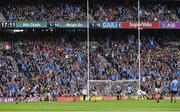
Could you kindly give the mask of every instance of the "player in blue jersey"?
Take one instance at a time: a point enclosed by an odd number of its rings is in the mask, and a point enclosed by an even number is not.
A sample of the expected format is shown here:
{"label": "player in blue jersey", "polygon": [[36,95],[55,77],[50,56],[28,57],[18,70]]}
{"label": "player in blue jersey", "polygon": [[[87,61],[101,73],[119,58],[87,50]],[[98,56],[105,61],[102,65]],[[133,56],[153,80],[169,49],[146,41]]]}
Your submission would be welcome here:
{"label": "player in blue jersey", "polygon": [[30,90],[30,84],[26,84],[25,88],[26,88],[25,94],[23,100],[23,101],[27,103],[30,99],[30,93],[31,95]]}
{"label": "player in blue jersey", "polygon": [[127,88],[128,99],[127,97],[127,99],[131,100],[131,97],[133,92],[133,88],[129,85]]}
{"label": "player in blue jersey", "polygon": [[17,104],[23,100],[23,94],[24,96],[26,89],[24,85],[19,91],[18,89],[18,92],[16,96],[16,104]]}
{"label": "player in blue jersey", "polygon": [[176,103],[176,95],[178,92],[178,87],[179,81],[178,83],[177,77],[174,77],[174,79],[171,83],[171,102],[172,104],[174,98],[174,103]]}
{"label": "player in blue jersey", "polygon": [[30,98],[33,102],[34,103],[35,103],[35,99],[32,97],[36,97],[36,90],[38,87],[38,85],[34,85],[36,86],[32,86],[30,90],[30,95],[29,100]]}

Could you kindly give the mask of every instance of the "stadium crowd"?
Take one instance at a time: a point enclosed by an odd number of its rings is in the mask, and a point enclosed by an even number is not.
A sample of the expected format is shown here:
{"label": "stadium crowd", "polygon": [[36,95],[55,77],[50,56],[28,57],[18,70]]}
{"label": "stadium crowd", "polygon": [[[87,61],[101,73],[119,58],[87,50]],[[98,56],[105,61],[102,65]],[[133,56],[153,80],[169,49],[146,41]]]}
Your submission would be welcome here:
{"label": "stadium crowd", "polygon": [[[0,73],[2,76],[0,79],[0,97],[13,97],[22,92],[21,90],[28,84],[33,92],[40,96],[44,96],[49,92],[54,99],[57,96],[66,96],[81,95],[83,90],[87,85],[87,62],[88,64],[87,55],[87,45],[84,39],[86,33],[78,32],[65,32],[62,34],[58,34],[54,35],[50,33],[48,34],[34,34],[30,36],[29,34],[16,35],[17,38],[10,38],[14,36],[4,35],[9,38],[2,38],[3,46],[1,44],[0,56]],[[124,31],[120,33],[114,30],[107,32],[94,32],[91,39],[90,48],[90,80],[105,80],[113,81],[134,79],[138,79],[138,40],[135,31]],[[152,32],[144,31],[141,38],[141,89],[149,95],[153,95],[154,91],[154,80],[159,79],[163,84],[163,94],[168,94],[169,92],[170,82],[175,75],[179,77],[180,73],[178,64],[179,62],[179,48],[170,44],[171,41],[175,42],[179,42],[177,36],[180,36],[180,34],[172,32],[164,34],[164,32],[156,31],[158,32]],[[98,95],[116,95],[117,89],[124,88],[121,84],[92,82],[90,84],[90,88],[96,88]],[[134,87],[134,91],[136,91],[138,87],[137,83],[128,83],[124,82],[126,87],[130,84]]]}
{"label": "stadium crowd", "polygon": [[140,2],[142,3],[140,9],[140,11],[139,12],[141,21],[155,21],[170,22],[175,22],[180,20],[180,8],[177,4],[176,6],[176,2],[168,3],[169,2],[165,3],[151,3],[147,4],[146,2]]}
{"label": "stadium crowd", "polygon": [[[136,0],[128,1],[116,1],[116,0],[112,2],[111,0],[110,0],[105,3],[104,2],[102,3],[99,1],[93,3],[91,7],[90,12],[93,16],[96,21],[132,21],[130,22],[138,21],[138,8],[137,6],[138,4]],[[141,1],[140,4],[140,9],[139,14],[141,22],[142,21],[153,21],[170,22],[174,22],[179,21],[180,15],[180,7],[174,2],[163,4],[165,3],[161,2],[160,3],[152,1],[152,2],[147,4],[147,1]]]}
{"label": "stadium crowd", "polygon": [[[102,41],[99,43],[97,47],[91,48],[92,52],[93,55],[90,57],[91,59],[90,61],[92,64],[91,68],[94,81],[95,80],[120,80],[124,78],[125,79],[138,79],[138,75],[137,71],[138,66],[137,64],[138,42],[135,40],[133,35],[128,35],[130,36],[129,41],[125,38],[121,40],[115,40],[110,42],[109,37],[106,37],[106,39],[107,43]],[[100,54],[103,56],[107,57],[105,58],[111,63],[104,64],[100,59]],[[111,64],[113,65],[110,65]]]}
{"label": "stadium crowd", "polygon": [[[179,44],[179,38],[178,40],[179,33],[174,33],[177,31],[173,31],[175,32],[168,34],[168,32],[165,36],[164,32],[160,32],[159,35],[162,35],[160,36],[159,37],[157,32],[155,32],[149,36],[151,37],[147,38],[149,34],[148,32],[144,33],[143,36],[141,48],[141,76],[144,77],[143,82],[144,82],[141,86],[142,90],[146,91],[146,93],[153,95],[154,91],[154,85],[152,82],[156,80],[161,80],[163,85],[162,84],[163,94],[166,95],[170,93],[170,89],[171,85],[170,84],[173,79],[175,76],[179,78],[180,73],[179,68],[179,51],[180,53],[178,42]],[[173,42],[175,43],[170,43]]]}
{"label": "stadium crowd", "polygon": [[[72,37],[78,37],[78,35],[68,35],[68,37],[64,36],[59,38],[51,36],[47,37],[43,36],[43,39],[38,37],[32,37],[28,36],[28,37],[22,40],[21,36],[14,41],[10,40],[13,38],[9,38],[9,50],[5,49],[1,51],[1,67],[0,74],[4,74],[3,75],[0,81],[0,97],[14,97],[22,92],[21,90],[29,84],[31,91],[39,96],[45,96],[49,92],[54,99],[57,96],[72,96],[75,94],[80,95],[82,90],[86,84],[87,80],[87,60],[86,45],[79,45],[79,41],[74,38],[74,42]],[[18,70],[12,68],[16,65]],[[81,35],[82,36],[82,32]]]}
{"label": "stadium crowd", "polygon": [[33,1],[36,3],[32,3],[30,2],[29,4],[25,2],[25,5],[18,2],[12,2],[12,1],[4,5],[0,6],[0,12],[3,12],[8,22],[19,21],[46,21],[50,22],[65,21],[86,21],[86,8],[83,7],[85,6],[82,1],[81,4],[83,5],[79,5],[78,3],[71,2],[69,3],[63,2],[65,3],[61,3],[54,1],[55,2],[47,1],[47,3],[42,3],[37,1]]}
{"label": "stadium crowd", "polygon": [[[61,21],[59,22],[66,21],[86,21],[87,16],[86,12],[87,12],[86,2],[82,0],[78,2],[76,1],[69,2],[61,1],[63,2],[56,1],[52,2],[48,1],[45,3],[41,1],[32,1],[36,3],[29,2],[31,3],[22,4],[19,2],[13,2],[12,0],[8,0],[0,6],[0,12],[2,12],[7,20],[8,21],[10,22],[15,21],[43,21],[54,22]],[[90,9],[89,11],[91,16],[90,21],[93,17],[95,21],[132,21],[130,22],[138,21],[138,6],[137,0],[107,0],[106,2],[98,0],[96,1],[90,2]],[[148,5],[146,0],[142,0],[141,2],[140,0],[140,9],[139,13],[141,22],[142,21],[152,21],[171,22],[175,22],[180,20],[180,8],[176,2],[169,2],[167,1],[166,3],[161,1],[148,1]]]}

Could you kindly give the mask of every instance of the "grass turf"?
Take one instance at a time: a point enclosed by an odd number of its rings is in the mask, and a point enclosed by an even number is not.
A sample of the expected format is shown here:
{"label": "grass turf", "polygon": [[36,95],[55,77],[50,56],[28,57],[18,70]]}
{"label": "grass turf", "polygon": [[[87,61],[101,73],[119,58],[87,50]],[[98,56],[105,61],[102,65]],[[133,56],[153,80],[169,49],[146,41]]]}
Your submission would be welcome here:
{"label": "grass turf", "polygon": [[93,102],[95,101],[88,102],[90,101],[82,102],[84,101],[74,102],[50,102],[52,103],[44,102],[28,103],[20,102],[19,104],[11,103],[0,103],[0,112],[180,112],[180,101],[178,101],[175,103],[170,103],[170,101],[168,100],[161,100],[159,105],[153,100],[136,100],[132,101],[101,101]]}

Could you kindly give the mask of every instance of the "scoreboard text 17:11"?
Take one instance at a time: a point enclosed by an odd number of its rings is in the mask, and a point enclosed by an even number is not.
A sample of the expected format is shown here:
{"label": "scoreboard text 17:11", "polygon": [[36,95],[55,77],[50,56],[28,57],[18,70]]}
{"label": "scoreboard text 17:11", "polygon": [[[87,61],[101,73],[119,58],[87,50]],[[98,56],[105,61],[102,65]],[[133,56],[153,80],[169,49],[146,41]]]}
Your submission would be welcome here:
{"label": "scoreboard text 17:11", "polygon": [[16,27],[16,23],[12,22],[0,22],[0,28],[15,28]]}

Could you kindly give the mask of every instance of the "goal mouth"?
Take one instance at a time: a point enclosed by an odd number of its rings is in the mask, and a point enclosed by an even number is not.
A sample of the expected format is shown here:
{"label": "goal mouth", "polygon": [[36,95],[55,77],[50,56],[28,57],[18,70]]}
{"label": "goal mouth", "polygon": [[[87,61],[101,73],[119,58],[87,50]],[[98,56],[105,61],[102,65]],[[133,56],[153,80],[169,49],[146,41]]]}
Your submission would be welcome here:
{"label": "goal mouth", "polygon": [[133,90],[131,95],[135,96],[137,91],[139,88],[139,80],[137,79],[134,79],[130,80],[118,80],[114,81],[110,80],[89,80],[89,95],[92,95],[95,90],[97,92],[97,96],[116,96],[120,95],[122,96],[126,96],[128,95],[128,91],[127,89],[128,87],[132,87],[132,91]]}

